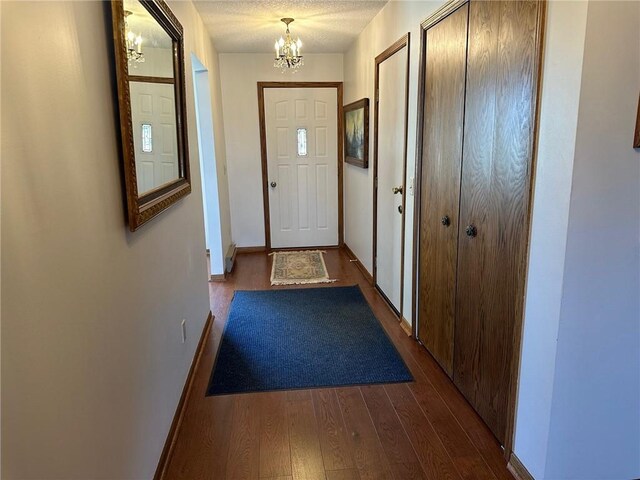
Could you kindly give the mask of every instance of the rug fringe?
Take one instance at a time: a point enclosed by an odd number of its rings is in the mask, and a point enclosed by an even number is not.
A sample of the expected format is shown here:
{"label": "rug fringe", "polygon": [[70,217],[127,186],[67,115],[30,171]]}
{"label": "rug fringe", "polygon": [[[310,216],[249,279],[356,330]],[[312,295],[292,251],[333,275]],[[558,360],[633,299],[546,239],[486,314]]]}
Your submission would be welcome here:
{"label": "rug fringe", "polygon": [[271,285],[274,286],[298,285],[311,284],[328,283],[332,283],[338,281],[337,279],[329,279],[325,280],[312,280],[290,281],[271,281]]}
{"label": "rug fringe", "polygon": [[268,256],[272,256],[276,254],[276,253],[281,254],[292,254],[297,253],[295,254],[304,253],[319,253],[326,254],[327,252],[323,250],[290,250],[292,251],[287,250],[285,251],[274,251],[268,254]]}

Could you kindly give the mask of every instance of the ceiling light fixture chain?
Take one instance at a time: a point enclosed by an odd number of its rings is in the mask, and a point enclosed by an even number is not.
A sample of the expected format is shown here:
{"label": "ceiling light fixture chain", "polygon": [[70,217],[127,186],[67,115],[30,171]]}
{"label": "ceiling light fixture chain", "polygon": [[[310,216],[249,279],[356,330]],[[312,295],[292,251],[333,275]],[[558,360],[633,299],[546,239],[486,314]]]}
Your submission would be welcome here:
{"label": "ceiling light fixture chain", "polygon": [[286,26],[285,36],[276,41],[274,46],[276,54],[274,63],[274,67],[279,68],[283,71],[291,71],[295,72],[299,68],[304,65],[303,58],[300,51],[302,46],[302,42],[298,37],[296,41],[292,39],[289,26],[294,20],[293,18],[282,18],[281,20]]}

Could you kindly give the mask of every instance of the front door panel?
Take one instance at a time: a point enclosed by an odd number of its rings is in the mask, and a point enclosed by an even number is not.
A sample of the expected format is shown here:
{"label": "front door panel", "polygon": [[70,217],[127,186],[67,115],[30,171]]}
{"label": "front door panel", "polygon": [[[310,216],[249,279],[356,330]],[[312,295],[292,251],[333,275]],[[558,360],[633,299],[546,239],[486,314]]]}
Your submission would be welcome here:
{"label": "front door panel", "polygon": [[271,244],[272,248],[321,246],[338,245],[337,102],[336,88],[266,88],[265,93],[265,111],[268,174],[267,187],[269,194]]}

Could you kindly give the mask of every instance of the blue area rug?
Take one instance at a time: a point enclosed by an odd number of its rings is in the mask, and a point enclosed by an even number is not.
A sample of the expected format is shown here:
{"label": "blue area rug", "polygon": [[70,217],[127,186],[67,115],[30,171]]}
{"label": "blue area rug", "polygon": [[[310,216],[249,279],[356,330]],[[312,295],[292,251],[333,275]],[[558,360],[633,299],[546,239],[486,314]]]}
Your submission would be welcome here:
{"label": "blue area rug", "polygon": [[370,308],[358,286],[258,291],[236,291],[230,307],[229,316],[206,394],[213,395],[262,391],[413,381],[413,377]]}

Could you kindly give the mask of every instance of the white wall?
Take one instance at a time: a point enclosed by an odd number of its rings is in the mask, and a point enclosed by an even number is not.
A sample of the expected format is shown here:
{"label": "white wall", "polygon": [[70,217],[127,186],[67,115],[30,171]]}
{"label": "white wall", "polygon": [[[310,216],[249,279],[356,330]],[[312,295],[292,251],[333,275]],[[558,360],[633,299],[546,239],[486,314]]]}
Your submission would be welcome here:
{"label": "white wall", "polygon": [[640,477],[640,154],[631,148],[640,82],[640,2],[551,2],[549,8],[540,140],[534,205],[531,253],[516,430],[516,454],[536,479],[628,479]]}
{"label": "white wall", "polygon": [[156,48],[143,44],[144,62],[132,62],[130,67],[132,75],[142,75],[162,77],[174,77],[173,50],[170,48]]}
{"label": "white wall", "polygon": [[[415,173],[417,118],[417,93],[420,41],[420,23],[444,3],[443,1],[393,1],[388,3],[367,26],[346,53],[344,59],[345,105],[364,97],[368,97],[371,103],[370,118],[370,168],[364,169],[348,164],[344,166],[345,242],[357,256],[368,271],[372,273],[373,208],[372,204],[373,192],[373,155],[374,89],[375,57],[406,33],[410,31],[410,64],[407,163],[407,177],[405,184],[408,190]],[[411,313],[414,198],[412,191],[406,196],[405,231],[405,267],[403,309],[404,315],[410,324],[413,320]]]}
{"label": "white wall", "polygon": [[537,163],[534,186],[534,197],[527,283],[523,340],[520,370],[518,409],[514,451],[536,479],[543,478],[546,462],[556,354],[556,345],[562,296],[564,266],[575,144],[587,15],[587,1],[553,1],[548,3],[545,39]]}
{"label": "white wall", "polygon": [[589,3],[575,156],[564,275],[564,285],[559,330],[546,478],[599,479],[640,478],[640,151],[632,149],[640,81],[640,2],[595,2]]}
{"label": "white wall", "polygon": [[343,81],[343,54],[306,54],[304,66],[295,74],[281,72],[273,67],[273,54],[224,54],[219,55],[225,130],[226,153],[228,162],[232,235],[237,247],[265,246],[264,219],[257,92],[257,81]]}
{"label": "white wall", "polygon": [[[223,113],[223,106],[222,85],[219,55],[215,54],[207,54],[205,66],[209,72],[210,92],[212,104],[213,124],[213,132],[215,147],[215,163],[217,171],[220,220],[222,240],[223,259],[234,240],[232,234],[232,223],[230,205],[230,190],[228,174],[228,165],[225,138],[225,125]],[[214,50],[207,33],[202,32],[202,37]]]}
{"label": "white wall", "polygon": [[[128,232],[124,219],[119,156],[117,111],[109,2],[1,2],[2,86],[2,277],[2,478],[129,479],[152,478],[209,309],[201,193],[190,59],[192,50],[215,72],[216,54],[192,3],[171,1],[170,5],[186,30],[187,114],[193,193],[134,233]],[[187,343],[181,344],[180,319],[187,318]]]}
{"label": "white wall", "polygon": [[[192,60],[198,136],[203,200],[205,235],[206,246],[209,252],[210,275],[219,275],[224,273],[225,269],[222,228],[220,206],[220,181],[224,182],[223,188],[227,182],[224,168],[220,168],[217,164],[213,123],[210,74],[196,56],[191,54]],[[218,178],[219,170],[222,175]],[[228,201],[225,206],[228,210]]]}

